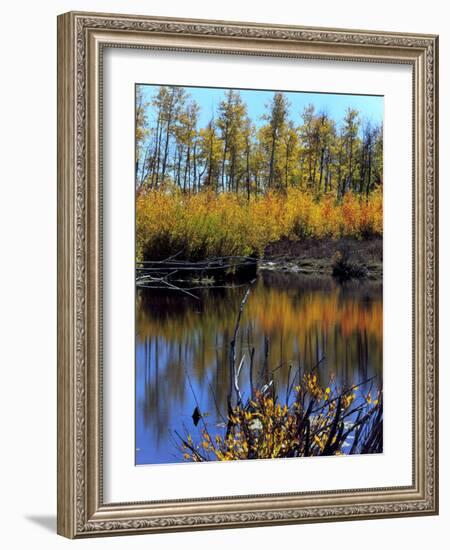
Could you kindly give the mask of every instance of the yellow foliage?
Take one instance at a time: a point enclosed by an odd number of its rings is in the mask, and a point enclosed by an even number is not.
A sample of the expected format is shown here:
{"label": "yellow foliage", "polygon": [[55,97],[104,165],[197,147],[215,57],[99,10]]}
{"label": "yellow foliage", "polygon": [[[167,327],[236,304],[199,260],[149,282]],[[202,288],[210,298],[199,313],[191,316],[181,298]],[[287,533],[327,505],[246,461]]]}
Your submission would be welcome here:
{"label": "yellow foliage", "polygon": [[176,189],[154,190],[139,194],[136,201],[136,253],[138,261],[144,257],[160,259],[182,250],[184,256],[194,259],[216,256],[226,256],[261,255],[268,244],[284,237],[295,240],[307,237],[329,237],[333,238],[348,237],[361,238],[369,234],[382,234],[383,227],[382,204],[382,189],[377,189],[367,197],[348,192],[340,203],[329,194],[317,199],[310,193],[291,187],[285,194],[269,192],[258,198],[248,198],[234,193],[215,193],[211,191],[204,191],[194,194],[184,194]]}
{"label": "yellow foliage", "polygon": [[[328,387],[324,390],[319,384],[315,373],[311,372],[304,376],[300,385],[295,387],[296,399],[291,405],[278,403],[270,396],[257,391],[253,399],[249,401],[246,407],[234,406],[228,417],[228,435],[223,439],[216,435],[214,445],[206,427],[201,432],[201,438],[198,444],[192,444],[192,439],[188,440],[191,452],[183,454],[185,459],[197,461],[208,460],[227,460],[281,458],[295,456],[316,456],[329,453],[337,455],[343,453],[342,449],[346,440],[342,432],[336,433],[335,429],[336,417],[343,426],[344,419],[359,411],[366,419],[378,411],[381,405],[378,399],[371,404],[368,400],[364,403],[351,407],[356,398],[356,393],[344,393],[339,396],[339,390]],[[315,406],[313,415],[306,404],[311,398]],[[309,428],[306,432],[301,428],[306,418]],[[341,399],[341,407],[336,403]]]}
{"label": "yellow foliage", "polygon": [[350,393],[352,394],[347,394],[343,396],[342,401],[342,405],[345,409],[349,407],[352,403],[354,400],[356,396],[354,393]]}

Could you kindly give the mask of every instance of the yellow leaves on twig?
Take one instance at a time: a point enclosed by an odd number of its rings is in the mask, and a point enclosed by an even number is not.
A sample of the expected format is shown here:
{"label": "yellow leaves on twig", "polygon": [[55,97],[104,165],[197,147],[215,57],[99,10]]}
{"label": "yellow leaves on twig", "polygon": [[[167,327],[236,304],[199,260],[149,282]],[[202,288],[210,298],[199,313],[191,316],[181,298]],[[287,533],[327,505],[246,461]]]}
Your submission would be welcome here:
{"label": "yellow leaves on twig", "polygon": [[[353,414],[351,406],[357,397],[357,387],[342,393],[337,390],[332,382],[325,389],[320,385],[318,374],[314,371],[305,375],[295,389],[292,404],[277,402],[272,394],[255,393],[246,405],[237,405],[231,408],[228,417],[227,435],[222,437],[219,433],[212,438],[206,427],[202,429],[200,443],[195,447],[191,435],[187,435],[187,442],[182,446],[185,460],[197,461],[214,459],[224,461],[254,458],[262,459],[295,456],[303,456],[307,448],[308,455],[317,455],[326,454],[332,449],[333,454],[343,454],[340,441],[336,431],[336,415],[344,415],[339,421],[340,423]],[[381,393],[374,400],[370,392],[357,403],[357,410],[364,406],[367,411],[379,406]],[[305,414],[309,430],[305,431]],[[314,407],[309,406],[314,402]]]}

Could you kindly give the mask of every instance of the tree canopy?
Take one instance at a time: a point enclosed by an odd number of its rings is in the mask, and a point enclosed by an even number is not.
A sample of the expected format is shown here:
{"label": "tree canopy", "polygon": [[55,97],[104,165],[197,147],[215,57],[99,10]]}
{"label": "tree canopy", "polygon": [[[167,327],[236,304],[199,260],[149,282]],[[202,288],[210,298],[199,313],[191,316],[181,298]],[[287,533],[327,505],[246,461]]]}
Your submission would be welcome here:
{"label": "tree canopy", "polygon": [[356,109],[348,108],[342,120],[334,120],[325,110],[317,110],[313,104],[306,106],[302,113],[294,113],[286,93],[275,92],[260,120],[251,120],[247,106],[238,90],[225,90],[222,100],[206,125],[199,127],[199,114],[202,108],[189,94],[185,88],[173,86],[159,86],[149,101],[145,99],[142,86],[136,87],[136,185],[138,189],[153,190],[173,186],[189,194],[208,189],[218,192],[229,192],[258,197],[269,191],[286,192],[290,187],[307,191],[318,197],[333,193],[338,201],[349,191],[362,195],[368,195],[383,183],[383,139],[382,126],[364,118]]}

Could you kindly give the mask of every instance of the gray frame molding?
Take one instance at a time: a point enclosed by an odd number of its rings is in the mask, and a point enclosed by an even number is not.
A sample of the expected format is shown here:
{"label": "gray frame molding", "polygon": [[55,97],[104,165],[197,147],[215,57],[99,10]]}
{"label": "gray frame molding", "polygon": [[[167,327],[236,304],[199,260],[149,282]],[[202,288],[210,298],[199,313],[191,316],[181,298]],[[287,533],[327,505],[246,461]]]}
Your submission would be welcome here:
{"label": "gray frame molding", "polygon": [[[438,180],[437,165],[438,143],[438,36],[311,28],[261,24],[70,12],[58,17],[58,533],[70,538],[131,533],[248,526],[433,514],[438,513],[438,389],[437,385],[438,351],[438,276],[437,272],[438,232]],[[104,504],[102,493],[102,197],[101,111],[102,52],[104,47],[131,47],[234,54],[280,56],[411,64],[413,68],[414,169],[413,184],[414,333],[413,350],[413,484],[408,487],[317,492],[156,502],[151,500],[141,503]]]}

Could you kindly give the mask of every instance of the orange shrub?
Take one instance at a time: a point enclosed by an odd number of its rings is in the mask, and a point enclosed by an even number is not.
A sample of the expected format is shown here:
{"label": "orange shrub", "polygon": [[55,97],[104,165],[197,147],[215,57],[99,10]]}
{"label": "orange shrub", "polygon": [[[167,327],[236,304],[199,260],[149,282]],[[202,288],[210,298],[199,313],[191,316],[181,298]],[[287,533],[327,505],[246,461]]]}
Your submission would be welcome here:
{"label": "orange shrub", "polygon": [[329,237],[333,238],[348,237],[362,238],[374,234],[381,235],[383,226],[382,199],[382,189],[377,189],[367,197],[348,192],[340,203],[332,195],[324,195],[318,200],[310,193],[296,189],[289,189],[286,194],[268,193],[261,197],[249,199],[234,193],[215,193],[211,191],[204,191],[194,194],[184,194],[177,189],[149,191],[138,195],[136,203],[136,251],[138,260],[143,258],[162,259],[181,251],[183,256],[194,260],[214,256],[261,255],[268,244],[284,237],[294,240],[310,237],[315,238]]}

